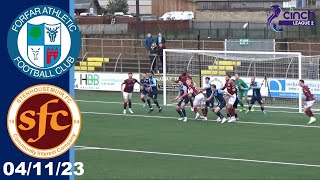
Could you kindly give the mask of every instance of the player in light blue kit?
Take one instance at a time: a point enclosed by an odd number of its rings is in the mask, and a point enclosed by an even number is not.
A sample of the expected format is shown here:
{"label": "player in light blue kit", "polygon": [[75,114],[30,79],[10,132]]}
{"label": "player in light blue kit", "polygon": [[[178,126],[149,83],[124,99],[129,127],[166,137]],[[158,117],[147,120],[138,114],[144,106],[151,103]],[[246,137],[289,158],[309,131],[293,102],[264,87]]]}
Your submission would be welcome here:
{"label": "player in light blue kit", "polygon": [[[261,85],[260,83],[255,81],[255,77],[252,77],[251,79],[251,83],[249,89],[247,90],[252,89],[253,93],[251,101],[246,112],[246,115],[250,111],[252,107],[255,103],[257,101],[260,106],[261,110],[264,114],[268,114],[264,111],[263,99],[262,101],[261,90]],[[244,90],[246,89],[244,88],[243,88]]]}
{"label": "player in light blue kit", "polygon": [[223,96],[224,92],[223,90],[217,89],[215,84],[211,84],[211,88],[212,92],[209,98],[205,99],[205,101],[210,101],[214,98],[215,98],[218,104],[217,103],[216,109],[215,107],[213,111],[217,116],[217,122],[225,122],[226,120],[226,118],[222,115],[220,111],[226,106],[226,102]]}
{"label": "player in light blue kit", "polygon": [[180,79],[178,82],[179,86],[179,92],[178,96],[177,96],[171,101],[173,102],[179,99],[180,99],[179,103],[177,104],[176,109],[177,112],[180,116],[179,121],[183,120],[183,122],[187,122],[187,118],[185,108],[186,105],[189,101],[188,93],[188,89]]}
{"label": "player in light blue kit", "polygon": [[149,79],[149,88],[148,92],[149,96],[148,97],[147,102],[150,108],[149,112],[150,114],[153,110],[153,107],[152,107],[150,99],[153,99],[153,101],[159,109],[159,113],[160,111],[161,113],[162,109],[159,104],[157,99],[158,91],[157,81],[155,77],[152,75],[154,75],[153,71],[152,71],[148,73]]}

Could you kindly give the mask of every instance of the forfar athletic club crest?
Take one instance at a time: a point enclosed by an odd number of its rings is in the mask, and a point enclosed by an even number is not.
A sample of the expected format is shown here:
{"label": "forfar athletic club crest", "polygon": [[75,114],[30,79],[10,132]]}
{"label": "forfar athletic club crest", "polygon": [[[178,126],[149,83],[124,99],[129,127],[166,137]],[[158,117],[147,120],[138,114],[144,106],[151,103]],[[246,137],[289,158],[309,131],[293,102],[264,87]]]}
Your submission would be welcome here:
{"label": "forfar athletic club crest", "polygon": [[75,21],[64,11],[56,7],[44,5],[45,6],[37,6],[29,8],[20,14],[13,22],[8,33],[7,45],[9,54],[13,62],[18,69],[29,76],[39,79],[48,79],[55,78],[67,72],[74,64],[80,51],[81,45],[81,37],[79,29]]}

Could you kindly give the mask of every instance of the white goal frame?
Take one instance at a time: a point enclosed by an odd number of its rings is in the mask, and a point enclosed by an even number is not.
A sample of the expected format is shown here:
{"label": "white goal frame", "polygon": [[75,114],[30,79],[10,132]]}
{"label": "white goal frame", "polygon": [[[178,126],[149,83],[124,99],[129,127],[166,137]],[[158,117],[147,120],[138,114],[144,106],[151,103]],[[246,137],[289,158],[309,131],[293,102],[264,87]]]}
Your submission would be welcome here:
{"label": "white goal frame", "polygon": [[[301,52],[273,52],[253,51],[225,51],[205,50],[193,50],[173,49],[164,49],[163,56],[163,103],[164,105],[168,105],[167,100],[167,84],[166,79],[167,73],[166,75],[167,69],[166,70],[167,57],[167,53],[170,52],[184,53],[185,52],[190,54],[191,53],[207,53],[226,54],[246,54],[251,55],[249,54],[256,55],[288,55],[293,56],[298,58],[298,65],[299,71],[298,69],[299,74],[297,78],[302,79],[302,56]],[[302,91],[300,90],[298,94],[299,100],[298,108],[299,106],[299,112],[302,113]]]}

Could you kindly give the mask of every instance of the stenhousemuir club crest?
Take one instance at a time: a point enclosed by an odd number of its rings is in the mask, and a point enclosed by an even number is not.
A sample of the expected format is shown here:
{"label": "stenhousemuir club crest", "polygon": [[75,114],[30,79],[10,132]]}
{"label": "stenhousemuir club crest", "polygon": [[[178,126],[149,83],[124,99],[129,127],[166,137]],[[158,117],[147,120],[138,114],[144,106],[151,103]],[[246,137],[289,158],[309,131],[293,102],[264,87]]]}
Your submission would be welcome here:
{"label": "stenhousemuir club crest", "polygon": [[12,24],[9,29],[7,42],[9,55],[17,68],[25,74],[31,77],[41,79],[48,79],[55,78],[67,72],[74,64],[80,51],[81,45],[81,37],[79,29],[75,21],[65,11],[53,6],[44,5],[42,6],[38,6],[32,7],[19,14]]}

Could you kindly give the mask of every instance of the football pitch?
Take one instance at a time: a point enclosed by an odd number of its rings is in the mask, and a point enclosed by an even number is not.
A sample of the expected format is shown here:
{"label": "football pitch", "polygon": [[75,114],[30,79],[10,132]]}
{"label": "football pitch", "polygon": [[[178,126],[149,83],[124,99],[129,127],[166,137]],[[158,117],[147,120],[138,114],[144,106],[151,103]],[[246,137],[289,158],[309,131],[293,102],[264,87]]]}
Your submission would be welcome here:
{"label": "football pitch", "polygon": [[[75,161],[82,161],[85,166],[85,174],[77,179],[179,179],[320,179],[320,122],[307,126],[308,119],[304,114],[294,113],[272,112],[267,108],[267,115],[263,115],[258,107],[247,115],[242,112],[238,112],[241,122],[221,124],[213,121],[217,117],[210,111],[208,117],[211,121],[204,122],[193,120],[195,114],[189,110],[191,105],[187,104],[187,114],[190,121],[184,123],[177,120],[178,116],[174,107],[170,106],[163,107],[163,111],[159,113],[154,105],[155,112],[148,113],[148,108],[143,108],[138,93],[134,94],[133,114],[122,115],[123,107],[121,92],[110,92],[76,91],[76,98],[81,110],[83,119],[81,134],[76,144],[76,154]],[[163,102],[160,96],[159,101]]]}

